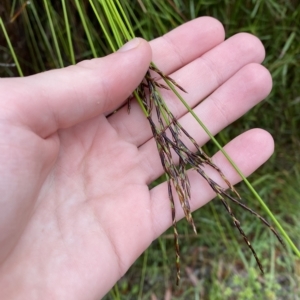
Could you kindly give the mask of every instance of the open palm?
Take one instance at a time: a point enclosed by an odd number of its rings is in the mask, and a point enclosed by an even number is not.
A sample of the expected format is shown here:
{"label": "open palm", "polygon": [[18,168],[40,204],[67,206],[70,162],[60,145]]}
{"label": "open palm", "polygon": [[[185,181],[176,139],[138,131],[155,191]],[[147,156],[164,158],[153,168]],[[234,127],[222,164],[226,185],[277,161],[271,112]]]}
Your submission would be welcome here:
{"label": "open palm", "polygon": [[[0,138],[1,200],[0,223],[0,294],[6,299],[98,299],[108,291],[152,241],[171,225],[171,218],[166,184],[162,184],[149,192],[148,184],[163,173],[160,161],[147,119],[134,101],[129,115],[124,102],[143,78],[151,60],[164,72],[173,78],[189,92],[185,98],[202,120],[214,134],[242,115],[267,95],[272,87],[269,72],[260,65],[264,57],[264,50],[259,40],[248,34],[238,34],[225,41],[223,28],[219,22],[211,18],[200,18],[185,24],[164,36],[148,43],[140,39],[133,40],[134,48],[124,50],[103,58],[86,61],[61,70],[56,70],[25,78],[1,79],[0,84]],[[250,174],[270,156],[273,150],[273,140],[264,130],[255,129],[244,133],[227,145],[226,149],[246,175]],[[189,133],[202,145],[209,139],[180,103],[166,91],[165,97],[170,109]],[[215,196],[209,186],[191,171],[190,176],[192,188],[192,208],[197,209]],[[238,175],[218,152],[213,159],[233,184],[239,180]],[[182,211],[177,208],[177,219],[184,217]]]}

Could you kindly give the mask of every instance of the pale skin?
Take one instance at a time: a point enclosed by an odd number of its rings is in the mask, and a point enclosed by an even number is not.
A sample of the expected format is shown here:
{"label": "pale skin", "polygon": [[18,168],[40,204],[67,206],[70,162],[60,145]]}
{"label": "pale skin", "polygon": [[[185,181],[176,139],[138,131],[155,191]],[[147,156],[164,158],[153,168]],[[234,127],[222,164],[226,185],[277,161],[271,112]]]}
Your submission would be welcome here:
{"label": "pale skin", "polygon": [[[134,40],[134,48],[97,59],[82,62],[77,65],[24,78],[0,79],[0,172],[1,176],[0,189],[0,299],[99,299],[105,295],[145,249],[171,225],[171,215],[166,183],[149,191],[148,185],[163,172],[148,122],[135,101],[128,116],[126,105],[113,115],[109,113],[123,105],[126,99],[142,80],[151,60],[164,72],[173,78],[189,92],[184,97],[214,135],[245,113],[268,95],[272,84],[270,74],[261,64],[264,58],[264,49],[260,41],[252,35],[240,33],[224,41],[224,31],[222,25],[215,19],[204,17],[187,23],[164,36],[148,43],[142,39]],[[265,130],[252,129],[235,138],[225,148],[245,175],[249,175],[268,159],[273,151],[273,139]],[[202,145],[208,140],[207,136],[174,97],[166,93],[166,100],[173,113],[189,133]],[[191,205],[194,210],[202,206],[215,196],[210,187],[196,174],[191,171],[192,199]],[[241,179],[222,155],[218,152],[212,158],[233,184]],[[177,220],[184,216],[177,202]],[[206,171],[217,180],[219,179],[211,170]],[[201,238],[205,238],[205,232],[201,232]]]}

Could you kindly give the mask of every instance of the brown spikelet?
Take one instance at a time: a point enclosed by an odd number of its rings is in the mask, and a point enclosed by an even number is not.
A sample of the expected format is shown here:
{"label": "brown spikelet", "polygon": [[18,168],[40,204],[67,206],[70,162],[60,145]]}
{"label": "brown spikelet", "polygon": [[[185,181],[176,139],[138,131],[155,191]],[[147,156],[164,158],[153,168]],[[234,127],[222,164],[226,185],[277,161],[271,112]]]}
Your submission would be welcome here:
{"label": "brown spikelet", "polygon": [[[209,185],[219,198],[232,219],[235,226],[238,230],[254,256],[258,266],[263,274],[262,265],[255,251],[246,235],[242,229],[238,220],[235,216],[231,208],[225,199],[227,199],[238,205],[255,216],[271,230],[283,245],[283,241],[275,230],[264,218],[241,202],[241,197],[219,167],[213,163],[211,159],[180,124],[169,110],[157,89],[159,88],[168,89],[170,88],[158,82],[150,73],[150,71],[154,72],[164,80],[172,84],[185,92],[187,92],[174,81],[174,80],[162,72],[153,65],[151,65],[145,77],[145,81],[138,87],[137,92],[142,101],[145,108],[148,113],[148,120],[155,140],[162,165],[168,179],[168,190],[169,200],[171,205],[172,221],[174,232],[174,237],[177,275],[176,282],[178,285],[180,278],[180,257],[178,233],[177,229],[175,204],[173,194],[173,190],[175,191],[186,219],[191,226],[194,232],[197,233],[190,207],[191,193],[191,188],[187,172],[188,167],[195,170]],[[206,165],[212,167],[220,176],[230,190],[239,200],[236,199],[217,183],[206,174],[203,168]],[[183,141],[183,135],[194,145],[196,152],[190,150]],[[154,110],[157,117],[157,122],[154,122],[152,116]]]}

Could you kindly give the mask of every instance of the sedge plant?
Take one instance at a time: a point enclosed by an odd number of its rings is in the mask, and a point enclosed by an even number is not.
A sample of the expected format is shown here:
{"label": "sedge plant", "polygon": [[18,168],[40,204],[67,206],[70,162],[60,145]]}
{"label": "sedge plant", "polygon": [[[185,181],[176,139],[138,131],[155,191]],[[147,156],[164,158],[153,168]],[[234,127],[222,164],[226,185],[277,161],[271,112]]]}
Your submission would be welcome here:
{"label": "sedge plant", "polygon": [[[169,194],[172,210],[172,218],[174,229],[177,271],[177,282],[180,277],[179,261],[180,257],[173,196],[173,190],[177,193],[187,220],[191,225],[194,231],[196,231],[189,205],[190,195],[190,186],[186,170],[192,168],[202,176],[216,193],[231,216],[235,225],[240,232],[253,253],[261,271],[262,266],[256,254],[229,205],[227,199],[234,202],[257,217],[274,232],[278,239],[283,242],[273,227],[262,217],[242,203],[238,194],[217,166],[213,164],[208,155],[199,147],[195,141],[178,122],[169,110],[160,93],[160,89],[167,89],[172,91],[185,106],[188,111],[192,114],[218,148],[220,149],[237,171],[256,198],[261,204],[269,216],[277,226],[282,235],[293,250],[300,257],[299,251],[261,198],[216,140],[187,104],[177,89],[185,92],[184,87],[181,87],[169,77],[164,74],[152,63],[149,68],[144,80],[134,93],[135,97],[149,122],[155,139],[168,182]],[[90,5],[94,12],[110,47],[114,52],[127,41],[134,38],[133,26],[127,17],[126,10],[128,3],[124,0],[124,7],[122,2],[109,0],[95,1],[89,0]],[[58,40],[51,19],[51,5],[48,0],[43,0],[49,21],[50,29],[54,42],[53,50],[45,38],[45,32],[41,31],[50,55],[56,54],[58,58],[57,66],[63,66],[62,54],[58,46]],[[206,175],[203,169],[203,165],[211,165],[222,177],[233,193],[229,193]],[[92,55],[96,57],[97,55],[93,40],[89,34],[89,26],[84,17],[81,1],[76,0],[75,5],[83,25],[84,30],[87,36]],[[23,74],[8,37],[2,20],[0,20],[1,26],[14,59],[19,71],[20,77]],[[72,63],[75,63],[74,49],[70,35],[70,29],[66,25],[66,30],[68,37],[66,46],[69,50]],[[189,140],[196,150],[196,154],[188,149],[182,136]],[[68,24],[68,15],[65,1],[62,0],[65,24]],[[181,18],[180,14],[174,14],[173,17]],[[127,105],[130,111],[130,98]],[[31,5],[34,14],[34,4]]]}
{"label": "sedge plant", "polygon": [[[278,221],[252,186],[225,151],[220,145],[202,122],[195,114],[181,95],[176,88],[186,93],[183,87],[179,86],[173,79],[166,75],[157,68],[154,62],[152,62],[146,75],[144,80],[134,92],[135,97],[149,122],[157,147],[168,184],[168,191],[172,214],[172,221],[174,232],[177,274],[177,278],[176,282],[178,285],[180,278],[180,256],[173,191],[175,190],[178,197],[186,219],[196,234],[196,228],[191,213],[189,201],[191,196],[190,189],[190,183],[187,174],[187,169],[193,169],[203,177],[215,192],[232,219],[234,224],[237,228],[252,252],[261,271],[263,274],[263,267],[254,249],[246,236],[226,199],[240,206],[254,215],[269,228],[275,235],[281,244],[284,245],[283,240],[276,231],[264,218],[241,202],[241,197],[222,172],[212,161],[183,127],[179,123],[168,108],[159,90],[164,89],[170,90],[174,93],[187,109],[192,114],[199,124],[222,152],[242,178],[248,187],[260,203],[277,226],[289,244],[300,258],[300,253]],[[134,33],[120,1],[100,1],[108,22],[108,26],[104,25],[92,0],[89,0],[102,29],[114,52],[117,49],[113,46],[112,35],[118,47],[121,47],[125,42],[134,38]],[[203,168],[206,164],[217,171],[229,188],[233,195],[228,192],[206,174]],[[184,135],[196,149],[196,153],[192,152],[186,145],[182,138]],[[128,99],[128,111],[130,112],[130,99]],[[155,123],[153,116],[154,112],[158,121]],[[160,81],[156,79],[154,74],[159,75]],[[177,155],[178,165],[174,157],[174,153]],[[112,34],[108,34],[111,30]]]}

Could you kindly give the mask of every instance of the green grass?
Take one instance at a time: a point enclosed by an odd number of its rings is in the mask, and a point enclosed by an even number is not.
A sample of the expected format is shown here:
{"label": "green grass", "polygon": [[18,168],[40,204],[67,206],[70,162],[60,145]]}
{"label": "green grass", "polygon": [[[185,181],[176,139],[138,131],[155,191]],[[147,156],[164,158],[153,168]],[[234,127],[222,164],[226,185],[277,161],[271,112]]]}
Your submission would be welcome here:
{"label": "green grass", "polygon": [[[300,133],[300,5],[297,0],[292,1],[252,0],[254,1],[184,0],[152,1],[148,0],[132,1],[127,0],[125,4],[125,11],[129,16],[136,35],[150,40],[192,18],[204,15],[216,17],[223,23],[228,37],[242,30],[257,35],[265,45],[267,54],[264,64],[271,72],[273,79],[273,89],[269,97],[239,120],[222,131],[216,138],[223,144],[247,129],[258,127],[266,129],[273,135],[276,145],[275,153],[268,162],[249,178],[299,249],[300,245]],[[173,299],[300,299],[300,261],[295,258],[290,250],[283,250],[266,227],[242,209],[236,208],[237,214],[251,240],[266,270],[265,277],[260,276],[253,257],[217,199],[193,214],[200,235],[194,236],[185,221],[179,223],[182,263],[182,281],[179,287],[175,287],[176,274],[174,261],[175,257],[172,229],[163,234],[136,262],[105,299],[151,299],[154,295],[159,299],[163,299],[165,293],[171,291]],[[7,1],[0,4],[4,12],[2,19],[24,75],[34,74],[48,69],[66,66],[83,59],[104,55],[110,52],[110,48],[99,28],[99,23],[87,1],[65,1],[66,6],[65,15],[61,5],[49,0],[39,1],[32,1],[13,23],[9,23],[9,19],[25,1]],[[10,66],[14,61],[4,34],[0,31],[0,77],[19,76],[18,69]],[[239,190],[251,208],[264,215],[262,209],[245,186],[241,183]],[[212,143],[205,146],[211,154],[217,150]],[[193,283],[187,269],[196,277]],[[99,12],[99,3],[94,1],[96,8]],[[80,4],[81,14],[76,10]],[[166,218],[171,214],[167,211]]]}

